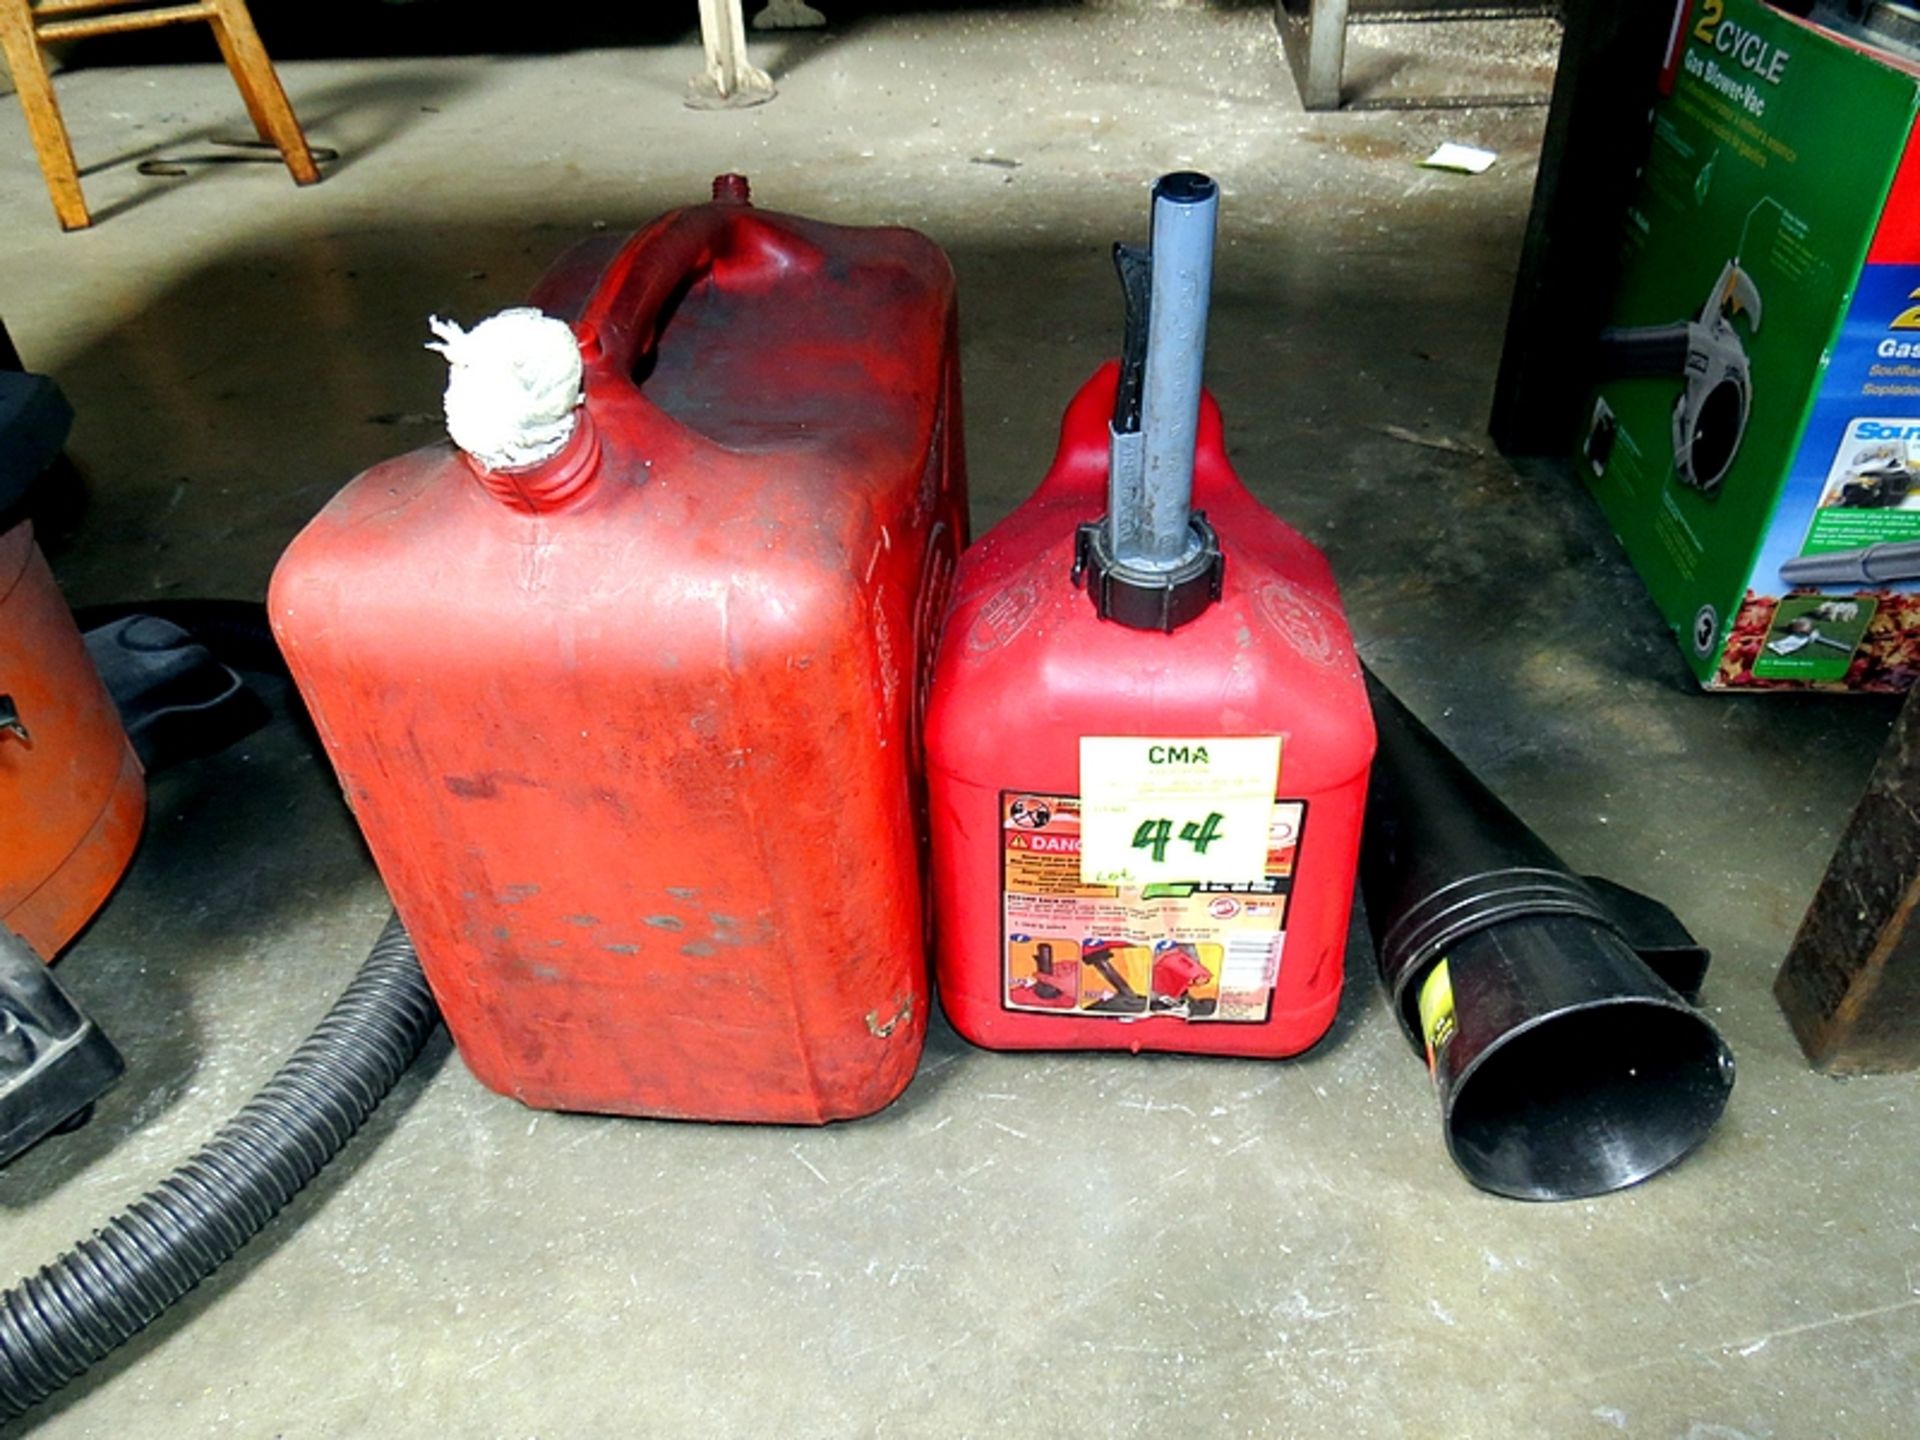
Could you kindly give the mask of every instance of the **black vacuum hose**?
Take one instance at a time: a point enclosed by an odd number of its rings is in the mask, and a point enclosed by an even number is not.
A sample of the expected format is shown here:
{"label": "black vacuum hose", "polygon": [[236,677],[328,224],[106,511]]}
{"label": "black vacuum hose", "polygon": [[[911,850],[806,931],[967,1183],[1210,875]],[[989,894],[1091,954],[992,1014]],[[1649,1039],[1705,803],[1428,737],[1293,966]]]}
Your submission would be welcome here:
{"label": "black vacuum hose", "polygon": [[336,1155],[416,1057],[439,1017],[408,935],[394,916],[333,1008],[264,1088],[191,1159],[87,1240],[0,1297],[0,1421],[12,1417],[45,1399],[145,1327],[234,1254]]}

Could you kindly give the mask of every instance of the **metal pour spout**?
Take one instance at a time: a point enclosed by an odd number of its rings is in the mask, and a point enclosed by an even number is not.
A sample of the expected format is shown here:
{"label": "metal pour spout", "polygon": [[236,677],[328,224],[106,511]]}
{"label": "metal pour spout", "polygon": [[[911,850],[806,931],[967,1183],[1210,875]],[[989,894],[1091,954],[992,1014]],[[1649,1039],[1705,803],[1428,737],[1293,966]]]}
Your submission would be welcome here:
{"label": "metal pour spout", "polygon": [[[1117,255],[1129,302],[1128,353],[1123,362],[1122,395],[1117,398],[1110,463],[1109,527],[1114,558],[1124,566],[1150,570],[1170,570],[1190,557],[1197,543],[1189,523],[1218,207],[1218,187],[1211,178],[1191,171],[1164,176],[1154,185],[1150,256],[1121,246]],[[1144,298],[1147,309],[1144,327],[1136,323],[1135,308]],[[1151,266],[1145,285],[1137,281],[1143,257]]]}
{"label": "metal pour spout", "polygon": [[1076,535],[1074,583],[1084,583],[1100,617],[1137,629],[1171,632],[1203,614],[1222,594],[1224,559],[1218,536],[1192,503],[1219,188],[1211,178],[1191,171],[1165,175],[1154,185],[1150,248],[1118,244],[1113,252],[1126,300],[1125,336],[1109,433],[1109,484],[1106,516],[1082,525]]}

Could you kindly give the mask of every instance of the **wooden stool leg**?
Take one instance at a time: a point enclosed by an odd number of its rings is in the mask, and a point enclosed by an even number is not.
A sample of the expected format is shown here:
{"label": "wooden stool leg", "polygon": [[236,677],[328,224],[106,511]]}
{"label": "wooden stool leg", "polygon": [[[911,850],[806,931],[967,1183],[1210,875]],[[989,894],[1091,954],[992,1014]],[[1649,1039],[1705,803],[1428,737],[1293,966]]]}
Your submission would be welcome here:
{"label": "wooden stool leg", "polygon": [[216,21],[210,25],[230,74],[234,77],[257,137],[267,143],[276,143],[269,126],[268,118],[259,101],[252,86],[243,79],[242,63],[225,26]]}
{"label": "wooden stool leg", "polygon": [[243,0],[210,0],[213,12],[209,19],[221,50],[259,134],[275,144],[295,182],[304,186],[318,182],[321,177],[305,138]]}
{"label": "wooden stool leg", "polygon": [[90,227],[92,220],[84,199],[68,133],[59,110],[43,54],[35,38],[27,0],[0,0],[0,49],[11,72],[54,209],[61,226],[68,231]]}

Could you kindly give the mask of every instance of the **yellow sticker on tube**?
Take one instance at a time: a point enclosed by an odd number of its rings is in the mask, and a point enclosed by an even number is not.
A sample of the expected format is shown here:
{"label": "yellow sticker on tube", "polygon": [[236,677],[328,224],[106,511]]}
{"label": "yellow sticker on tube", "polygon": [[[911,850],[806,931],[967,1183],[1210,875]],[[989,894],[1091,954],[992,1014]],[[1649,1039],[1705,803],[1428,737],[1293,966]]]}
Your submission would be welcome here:
{"label": "yellow sticker on tube", "polygon": [[1448,962],[1444,957],[1433,968],[1422,982],[1417,994],[1417,1003],[1421,1030],[1426,1046],[1427,1061],[1430,1069],[1434,1068],[1438,1051],[1451,1039],[1456,1030],[1455,1005]]}
{"label": "yellow sticker on tube", "polygon": [[1280,771],[1281,737],[1085,737],[1080,739],[1080,783],[1082,807],[1080,874],[1084,884],[1138,886],[1165,883],[1259,883],[1267,873],[1269,833]]}

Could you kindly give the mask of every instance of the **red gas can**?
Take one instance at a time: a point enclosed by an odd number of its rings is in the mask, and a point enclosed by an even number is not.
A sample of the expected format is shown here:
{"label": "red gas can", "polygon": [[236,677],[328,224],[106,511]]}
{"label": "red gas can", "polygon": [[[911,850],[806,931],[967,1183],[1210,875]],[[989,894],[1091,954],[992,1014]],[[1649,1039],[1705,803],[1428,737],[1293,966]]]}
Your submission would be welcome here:
{"label": "red gas can", "polygon": [[[1150,288],[1143,252],[1121,252],[1130,308],[1128,360],[1102,368],[1070,403],[1052,468],[1035,495],[963,556],[935,674],[928,763],[933,828],[938,980],[949,1018],[968,1039],[993,1048],[1098,1048],[1282,1056],[1304,1050],[1324,1033],[1337,1009],[1373,728],[1359,668],[1328,563],[1306,540],[1271,515],[1245,490],[1225,458],[1219,412],[1198,384],[1216,193],[1204,176],[1168,176],[1157,189]],[[1164,564],[1149,553],[1154,531],[1167,543]]]}
{"label": "red gas can", "polygon": [[585,250],[562,262],[538,294],[580,337],[585,399],[557,455],[496,471],[444,444],[400,458],[356,478],[295,541],[276,570],[270,598],[274,627],[466,1062],[486,1084],[535,1106],[690,1118],[815,1123],[872,1112],[894,1098],[913,1074],[926,1025],[916,707],[965,520],[952,271],[933,243],[906,230],[841,228],[752,209],[738,177],[723,177],[714,202],[665,215],[610,257]]}

